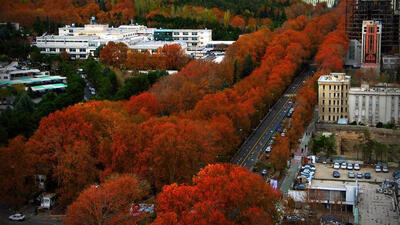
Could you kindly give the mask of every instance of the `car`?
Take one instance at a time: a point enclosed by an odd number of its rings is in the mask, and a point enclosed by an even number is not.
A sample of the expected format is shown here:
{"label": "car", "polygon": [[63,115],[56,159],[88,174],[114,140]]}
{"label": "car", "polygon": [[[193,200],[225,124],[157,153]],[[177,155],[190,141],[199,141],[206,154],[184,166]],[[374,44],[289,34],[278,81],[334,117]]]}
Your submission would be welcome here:
{"label": "car", "polygon": [[353,164],[349,163],[348,165],[347,163],[347,169],[349,170],[353,170]]}
{"label": "car", "polygon": [[298,184],[295,184],[293,188],[295,190],[305,190],[306,189],[306,185],[302,183]]}
{"label": "car", "polygon": [[283,131],[281,134],[282,137],[285,137],[285,133]]}
{"label": "car", "polygon": [[375,171],[378,172],[382,172],[381,166],[378,165],[375,167]]}
{"label": "car", "polygon": [[357,178],[363,178],[363,174],[361,172],[357,172]]}
{"label": "car", "polygon": [[368,172],[364,174],[364,178],[367,179],[371,179],[371,174]]}
{"label": "car", "polygon": [[382,170],[384,173],[388,173],[389,171],[388,166],[386,165],[384,165],[382,169]]}
{"label": "car", "polygon": [[267,170],[265,169],[264,169],[261,174],[264,176],[267,174]]}
{"label": "car", "polygon": [[333,168],[335,169],[339,169],[340,168],[340,164],[338,163],[334,163]]}
{"label": "car", "polygon": [[347,167],[347,165],[344,161],[341,165],[341,169],[346,169]]}
{"label": "car", "polygon": [[271,152],[272,146],[268,146],[265,151],[267,153]]}
{"label": "car", "polygon": [[354,172],[348,172],[348,178],[355,178],[355,176]]}
{"label": "car", "polygon": [[340,177],[340,173],[337,171],[333,171],[333,177],[335,178],[339,178]]}
{"label": "car", "polygon": [[396,179],[400,178],[400,170],[396,170],[395,173],[394,171],[392,175],[395,180],[398,180]]}
{"label": "car", "polygon": [[25,215],[19,213],[15,213],[17,214],[14,214],[8,217],[10,219],[8,220],[15,221],[24,221],[25,219]]}
{"label": "car", "polygon": [[354,170],[360,170],[360,165],[358,164],[354,164]]}

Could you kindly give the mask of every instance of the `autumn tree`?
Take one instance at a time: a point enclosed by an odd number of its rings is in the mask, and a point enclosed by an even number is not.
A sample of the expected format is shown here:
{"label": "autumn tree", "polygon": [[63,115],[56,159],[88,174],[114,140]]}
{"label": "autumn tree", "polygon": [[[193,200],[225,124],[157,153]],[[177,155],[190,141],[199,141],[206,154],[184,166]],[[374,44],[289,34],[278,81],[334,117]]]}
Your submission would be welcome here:
{"label": "autumn tree", "polygon": [[193,185],[182,185],[174,184],[164,187],[162,192],[157,198],[157,208],[156,206],[157,217],[153,224],[224,224],[272,224],[277,222],[278,216],[275,205],[279,198],[279,191],[275,190],[258,175],[252,174],[246,169],[242,167],[229,164],[217,164],[213,165],[209,165],[199,172],[197,176],[193,177]]}
{"label": "autumn tree", "polygon": [[124,43],[115,43],[111,41],[101,50],[100,55],[100,60],[106,64],[109,65],[119,68],[121,68],[125,62],[126,61],[128,48]]}
{"label": "autumn tree", "polygon": [[133,204],[138,204],[142,199],[148,195],[149,187],[147,183],[132,175],[126,174],[112,177],[105,182],[98,185],[93,185],[84,190],[79,196],[68,208],[63,223],[67,225],[80,225],[83,223],[89,225],[110,225],[117,224],[122,225],[135,224],[140,220],[142,220],[144,215],[133,216],[130,210]]}
{"label": "autumn tree", "polygon": [[27,199],[31,193],[32,189],[34,190],[38,188],[34,183],[34,179],[35,169],[34,169],[36,158],[25,146],[26,139],[22,136],[17,136],[9,141],[8,147],[0,147],[0,197],[2,202],[16,207],[20,206],[27,201]]}
{"label": "autumn tree", "polygon": [[289,160],[290,152],[288,138],[279,136],[280,137],[277,137],[275,142],[273,146],[273,151],[271,151],[270,156],[270,161],[273,168],[277,171],[281,171],[285,169],[287,164],[287,160]]}

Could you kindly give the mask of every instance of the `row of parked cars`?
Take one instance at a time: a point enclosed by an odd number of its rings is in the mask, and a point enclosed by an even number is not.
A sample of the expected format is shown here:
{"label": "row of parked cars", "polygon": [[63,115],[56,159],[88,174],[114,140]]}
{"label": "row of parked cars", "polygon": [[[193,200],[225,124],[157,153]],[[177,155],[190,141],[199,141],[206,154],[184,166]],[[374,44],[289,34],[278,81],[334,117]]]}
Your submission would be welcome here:
{"label": "row of parked cars", "polygon": [[[356,177],[362,179],[360,178],[371,179],[371,174],[367,172],[367,173],[364,174],[360,172],[354,173],[356,172],[350,171],[348,173],[348,178],[354,178]],[[340,172],[335,170],[334,172],[333,170],[333,174],[332,174],[334,178],[340,178]]]}
{"label": "row of parked cars", "polygon": [[335,168],[333,169],[341,169],[354,170],[352,169],[356,170],[360,170],[360,165],[358,164],[354,164],[354,167],[352,163],[348,163],[344,162],[340,164],[336,162],[333,167]]}

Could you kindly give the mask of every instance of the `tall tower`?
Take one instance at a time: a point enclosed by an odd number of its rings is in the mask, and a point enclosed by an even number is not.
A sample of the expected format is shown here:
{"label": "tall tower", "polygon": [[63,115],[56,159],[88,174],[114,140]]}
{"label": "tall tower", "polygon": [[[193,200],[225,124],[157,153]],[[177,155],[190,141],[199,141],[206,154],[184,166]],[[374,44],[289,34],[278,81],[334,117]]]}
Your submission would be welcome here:
{"label": "tall tower", "polygon": [[371,67],[375,68],[380,66],[381,56],[381,41],[382,25],[379,21],[365,20],[362,25],[362,42],[361,61],[362,67],[371,68]]}

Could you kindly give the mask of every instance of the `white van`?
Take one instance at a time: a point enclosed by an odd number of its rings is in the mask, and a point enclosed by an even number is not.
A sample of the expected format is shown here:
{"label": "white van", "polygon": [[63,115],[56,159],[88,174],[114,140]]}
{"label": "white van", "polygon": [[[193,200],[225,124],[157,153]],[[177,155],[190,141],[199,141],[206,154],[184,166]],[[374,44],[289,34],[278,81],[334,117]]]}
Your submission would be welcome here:
{"label": "white van", "polygon": [[42,197],[41,203],[41,207],[44,209],[46,209],[50,210],[55,204],[56,198],[56,194],[54,193],[46,193],[48,194],[44,194]]}

